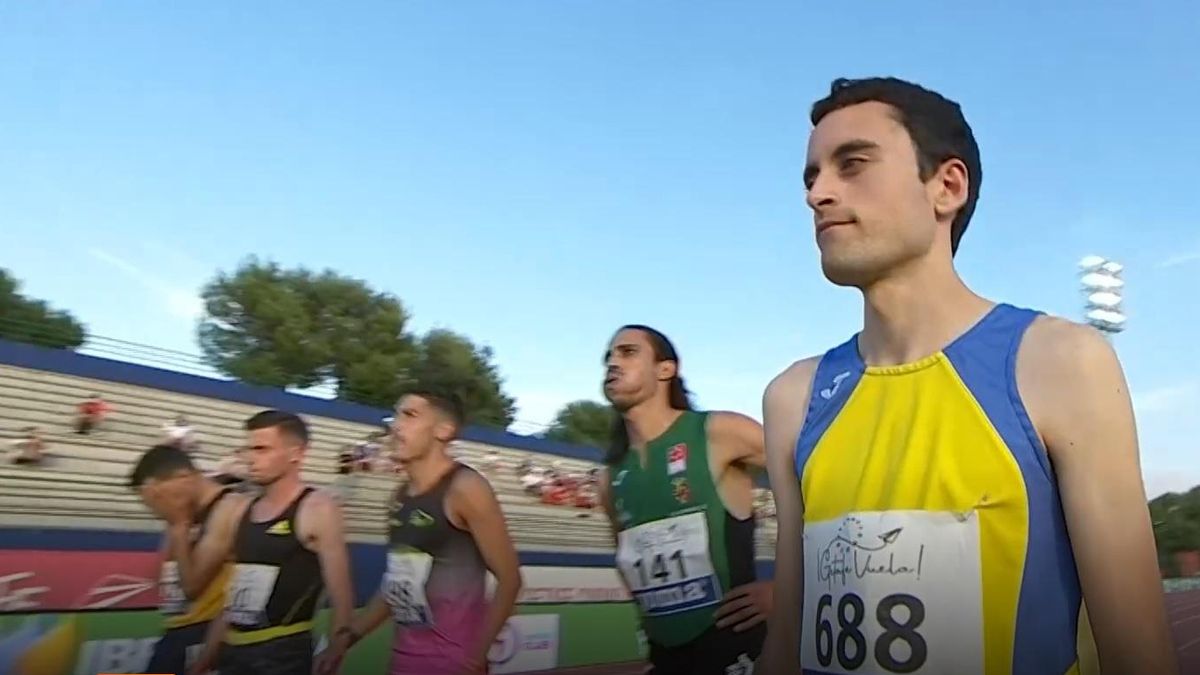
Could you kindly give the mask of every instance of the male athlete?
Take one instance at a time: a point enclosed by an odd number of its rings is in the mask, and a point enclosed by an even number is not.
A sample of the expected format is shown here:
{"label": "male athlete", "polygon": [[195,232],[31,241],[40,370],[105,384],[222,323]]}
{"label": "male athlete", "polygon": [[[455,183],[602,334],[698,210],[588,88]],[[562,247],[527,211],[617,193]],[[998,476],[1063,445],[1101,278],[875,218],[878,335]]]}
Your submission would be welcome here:
{"label": "male athlete", "polygon": [[147,672],[182,675],[202,649],[209,623],[220,614],[231,569],[228,561],[232,536],[248,503],[246,498],[205,477],[196,469],[187,453],[177,446],[159,445],[150,449],[139,459],[130,476],[130,484],[150,510],[168,525],[161,549],[160,583],[160,610],[164,617],[165,630],[152,655]]}
{"label": "male athlete", "polygon": [[614,424],[613,442],[605,461],[607,471],[600,482],[601,500],[614,528],[618,569],[640,609],[642,628],[649,643],[653,675],[749,675],[761,650],[772,600],[770,582],[756,582],[752,471],[764,467],[763,431],[756,421],[734,412],[694,412],[679,369],[679,359],[671,342],[658,331],[642,325],[628,325],[617,331],[606,351],[605,396],[621,416]]}
{"label": "male athlete", "polygon": [[319,674],[335,672],[350,643],[349,623],[353,610],[353,594],[341,512],[332,496],[301,483],[300,471],[310,441],[306,422],[292,413],[270,410],[253,415],[245,424],[248,436],[249,479],[263,488],[262,495],[252,502],[238,526],[232,545],[234,570],[223,615],[211,623],[204,656],[192,672],[201,674],[215,663],[221,675],[309,675],[313,670],[313,621],[319,598],[327,590],[332,610],[329,646],[322,654],[316,668]]}
{"label": "male athlete", "polygon": [[1176,673],[1141,473],[1129,394],[1112,346],[1089,327],[981,298],[963,284],[952,261],[976,204],[981,176],[978,146],[957,104],[912,83],[890,79],[836,80],[828,97],[815,103],[804,178],[824,275],[836,285],[858,288],[864,296],[864,326],[855,337],[819,357],[799,361],[775,378],[764,394],[765,429],[779,528],[775,578],[778,594],[765,653],[770,673],[905,673],[1061,674],[1078,672],[1091,640],[1077,640],[1077,629],[1088,617],[1105,675]]}
{"label": "male athlete", "polygon": [[[450,457],[448,447],[463,423],[462,404],[455,395],[421,391],[408,394],[399,401],[392,426],[394,461],[405,469],[410,480],[399,489],[389,509],[389,548],[387,566],[379,591],[355,619],[350,632],[354,640],[371,632],[390,617],[396,625],[391,670],[392,675],[469,675],[487,672],[488,652],[514,608],[521,585],[518,557],[509,535],[501,508],[486,478]],[[486,598],[486,574],[489,570],[498,582],[491,602]]]}

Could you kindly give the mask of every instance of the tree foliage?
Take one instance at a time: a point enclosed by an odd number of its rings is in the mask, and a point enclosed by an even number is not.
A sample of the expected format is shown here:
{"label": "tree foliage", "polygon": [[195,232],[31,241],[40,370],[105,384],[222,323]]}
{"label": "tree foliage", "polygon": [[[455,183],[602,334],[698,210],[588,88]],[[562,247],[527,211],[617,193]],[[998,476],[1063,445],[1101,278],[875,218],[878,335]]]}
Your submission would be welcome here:
{"label": "tree foliage", "polygon": [[1185,493],[1168,493],[1151,500],[1149,507],[1161,565],[1168,570],[1174,569],[1174,553],[1186,551],[1200,550],[1200,486],[1195,486]]}
{"label": "tree foliage", "polygon": [[401,390],[416,386],[453,391],[462,398],[470,422],[501,428],[509,426],[515,418],[515,400],[504,393],[502,386],[502,379],[493,361],[494,356],[490,347],[474,345],[468,338],[445,329],[434,329],[422,336],[417,343],[417,358],[414,366],[408,373],[408,380],[401,383]]}
{"label": "tree foliage", "polygon": [[7,270],[0,268],[0,338],[54,348],[72,348],[80,346],[86,338],[84,326],[72,315],[65,311],[52,309],[43,301],[27,297],[20,293],[20,283]]}
{"label": "tree foliage", "polygon": [[513,419],[514,401],[505,395],[490,349],[477,347],[466,338],[440,329],[418,339],[406,330],[409,316],[398,297],[372,290],[365,282],[328,271],[317,273],[302,268],[286,269],[276,264],[251,259],[230,274],[220,273],[202,291],[206,312],[199,325],[199,342],[206,359],[218,370],[249,383],[277,387],[308,387],[332,382],[340,399],[389,408],[404,391],[416,385],[445,388],[462,396],[473,422],[506,427]]}
{"label": "tree foliage", "polygon": [[546,438],[604,449],[608,446],[615,413],[609,405],[587,400],[577,400],[566,405],[558,412],[548,431],[544,434]]}

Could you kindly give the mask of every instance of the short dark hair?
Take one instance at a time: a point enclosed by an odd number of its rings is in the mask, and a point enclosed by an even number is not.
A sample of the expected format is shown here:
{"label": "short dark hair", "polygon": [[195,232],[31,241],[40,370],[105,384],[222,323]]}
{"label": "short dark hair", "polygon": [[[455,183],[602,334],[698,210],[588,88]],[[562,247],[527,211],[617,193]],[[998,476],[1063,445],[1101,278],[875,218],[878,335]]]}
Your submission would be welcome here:
{"label": "short dark hair", "polygon": [[419,387],[407,391],[405,395],[417,396],[428,402],[431,406],[444,415],[450,418],[455,427],[456,431],[462,428],[465,423],[465,407],[461,397],[456,392],[441,390],[434,388]]}
{"label": "short dark hair", "polygon": [[920,180],[928,180],[942,163],[950,159],[959,159],[966,166],[968,177],[967,199],[951,223],[951,247],[954,254],[974,212],[982,180],[980,152],[972,130],[965,118],[959,104],[933,91],[907,81],[892,77],[876,77],[860,79],[838,78],[832,82],[828,96],[813,104],[810,121],[815,126],[827,115],[837,110],[866,102],[885,103],[895,109],[897,121],[907,130],[916,150]]}
{"label": "short dark hair", "polygon": [[251,431],[277,427],[281,432],[289,435],[298,440],[306,446],[309,441],[309,432],[307,424],[297,414],[278,410],[264,410],[250,417],[245,423],[245,431]]}
{"label": "short dark hair", "polygon": [[[680,359],[672,342],[660,331],[649,326],[641,324],[628,324],[619,328],[614,335],[618,334],[626,330],[635,330],[643,333],[651,344],[656,362],[671,361],[677,364],[676,372],[670,381],[668,394],[670,407],[675,410],[693,410],[693,405],[690,393],[678,369]],[[609,447],[603,461],[610,466],[615,466],[621,463],[630,450],[628,431],[621,415],[614,415]]]}
{"label": "short dark hair", "polygon": [[195,472],[196,468],[188,454],[176,445],[160,444],[154,446],[144,453],[135,465],[130,474],[129,481],[130,487],[134,489],[140,488],[148,479],[163,479],[180,472]]}

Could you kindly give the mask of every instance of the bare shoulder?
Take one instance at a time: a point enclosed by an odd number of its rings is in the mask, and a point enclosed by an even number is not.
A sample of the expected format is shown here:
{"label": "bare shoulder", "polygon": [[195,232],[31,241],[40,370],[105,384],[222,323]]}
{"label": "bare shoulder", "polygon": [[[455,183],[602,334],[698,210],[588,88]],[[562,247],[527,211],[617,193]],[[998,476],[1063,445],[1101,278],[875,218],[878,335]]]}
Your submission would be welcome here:
{"label": "bare shoulder", "polygon": [[744,414],[732,411],[711,411],[707,419],[707,429],[710,439],[738,439],[750,435],[761,434],[761,424],[756,420]]}
{"label": "bare shoulder", "polygon": [[1035,428],[1044,439],[1064,423],[1079,418],[1081,410],[1100,412],[1094,405],[1103,402],[1105,408],[1128,400],[1128,393],[1119,360],[1110,342],[1098,331],[1088,326],[1057,317],[1044,316],[1035,320],[1027,330],[1017,354],[1016,371],[1018,390]]}
{"label": "bare shoulder", "polygon": [[821,360],[821,356],[813,356],[795,362],[772,379],[765,389],[763,398],[764,418],[773,417],[787,411],[798,411],[802,423],[805,408],[809,398],[815,373]]}
{"label": "bare shoulder", "polygon": [[482,490],[491,491],[491,486],[490,481],[478,471],[466,465],[462,465],[462,468],[458,469],[451,482],[450,488],[451,492],[468,492]]}
{"label": "bare shoulder", "polygon": [[252,502],[252,499],[247,495],[236,493],[228,493],[225,497],[220,500],[214,509],[214,516],[218,522],[223,521],[228,524],[236,522],[241,519]]}
{"label": "bare shoulder", "polygon": [[459,510],[476,506],[484,505],[489,507],[497,501],[490,481],[479,472],[469,467],[465,466],[454,475],[448,490],[447,499],[451,502],[451,506]]}
{"label": "bare shoulder", "polygon": [[327,490],[318,488],[302,500],[297,514],[301,527],[305,527],[306,522],[309,526],[321,527],[332,519],[340,516],[341,511],[340,504],[335,496]]}

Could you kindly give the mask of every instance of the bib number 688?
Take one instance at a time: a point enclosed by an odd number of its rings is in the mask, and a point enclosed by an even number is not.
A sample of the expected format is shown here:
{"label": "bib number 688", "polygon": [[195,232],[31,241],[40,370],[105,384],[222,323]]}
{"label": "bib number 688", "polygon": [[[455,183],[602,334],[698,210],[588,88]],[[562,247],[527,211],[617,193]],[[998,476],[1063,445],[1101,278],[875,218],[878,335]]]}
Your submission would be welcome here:
{"label": "bib number 688", "polygon": [[[924,665],[928,654],[926,641],[916,630],[925,619],[925,606],[919,599],[909,594],[898,593],[884,597],[876,607],[875,618],[883,631],[876,640],[873,649],[875,660],[882,669],[895,673],[913,673]],[[817,605],[815,635],[817,659],[822,667],[831,666],[835,654],[841,668],[848,671],[856,670],[864,664],[868,654],[867,639],[861,629],[866,613],[862,598],[853,592],[841,596],[835,609],[832,594],[821,595]],[[892,648],[897,641],[907,645],[909,653],[907,658],[900,660],[893,657]],[[897,621],[893,612],[898,606],[907,609],[907,617],[903,622]],[[825,612],[832,609],[838,625],[836,630]]]}

